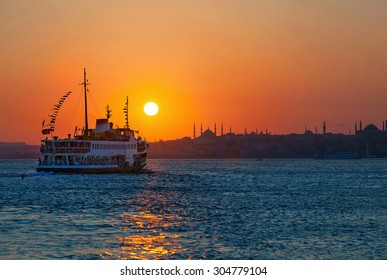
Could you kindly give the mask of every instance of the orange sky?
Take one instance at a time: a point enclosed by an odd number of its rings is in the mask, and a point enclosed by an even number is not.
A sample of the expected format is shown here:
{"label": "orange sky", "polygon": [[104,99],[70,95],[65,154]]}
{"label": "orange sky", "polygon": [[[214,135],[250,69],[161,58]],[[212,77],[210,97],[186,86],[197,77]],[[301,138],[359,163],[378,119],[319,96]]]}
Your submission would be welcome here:
{"label": "orange sky", "polygon": [[[348,133],[356,120],[362,120],[363,124],[374,123],[380,128],[383,119],[387,119],[387,21],[385,17],[387,1],[381,0],[314,0],[287,1],[283,0],[251,1],[202,0],[188,1],[173,0],[103,1],[92,0],[74,1],[15,1],[0,2],[0,130],[0,141],[22,141],[36,145],[42,137],[40,132],[42,119],[47,117],[53,105],[68,91],[74,92],[63,105],[58,117],[55,134],[63,136],[73,132],[76,125],[83,126],[83,104],[76,101],[80,98],[83,67],[87,68],[90,85],[89,127],[94,127],[95,117],[104,117],[104,108],[108,103],[113,111],[112,121],[121,125],[125,122],[122,110],[127,95],[129,96],[131,125],[150,141],[191,136],[193,123],[212,128],[217,121],[219,131],[222,120],[228,131],[230,124],[234,132],[243,133],[245,128],[249,131],[269,129],[274,135],[294,132],[303,133],[305,126],[314,131],[316,124],[320,132],[322,123],[326,119],[328,131]],[[155,101],[159,106],[159,115],[152,117],[147,116],[142,112],[145,101]]]}

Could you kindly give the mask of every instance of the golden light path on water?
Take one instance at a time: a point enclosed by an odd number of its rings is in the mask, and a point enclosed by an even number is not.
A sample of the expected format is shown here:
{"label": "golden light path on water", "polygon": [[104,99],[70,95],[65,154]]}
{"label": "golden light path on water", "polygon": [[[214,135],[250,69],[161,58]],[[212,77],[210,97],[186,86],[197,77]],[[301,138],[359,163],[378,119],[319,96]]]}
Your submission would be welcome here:
{"label": "golden light path on water", "polygon": [[173,255],[189,250],[181,245],[179,241],[181,234],[174,232],[182,221],[182,217],[176,214],[154,213],[147,209],[153,202],[157,200],[157,204],[166,205],[170,204],[167,200],[161,193],[157,193],[147,190],[140,194],[134,199],[126,202],[131,205],[135,205],[133,213],[128,212],[120,214],[120,223],[117,227],[123,234],[115,236],[115,243],[119,244],[116,248],[105,251],[98,255],[104,259],[119,259],[126,260],[130,259],[145,260],[152,260],[173,258]]}

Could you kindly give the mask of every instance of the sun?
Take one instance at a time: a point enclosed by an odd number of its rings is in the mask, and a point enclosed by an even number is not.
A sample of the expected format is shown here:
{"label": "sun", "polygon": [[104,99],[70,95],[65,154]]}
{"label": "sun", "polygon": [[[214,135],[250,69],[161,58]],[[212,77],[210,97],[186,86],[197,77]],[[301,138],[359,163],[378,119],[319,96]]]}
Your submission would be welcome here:
{"label": "sun", "polygon": [[144,112],[149,116],[153,116],[157,114],[158,112],[158,105],[154,102],[147,102],[144,107]]}

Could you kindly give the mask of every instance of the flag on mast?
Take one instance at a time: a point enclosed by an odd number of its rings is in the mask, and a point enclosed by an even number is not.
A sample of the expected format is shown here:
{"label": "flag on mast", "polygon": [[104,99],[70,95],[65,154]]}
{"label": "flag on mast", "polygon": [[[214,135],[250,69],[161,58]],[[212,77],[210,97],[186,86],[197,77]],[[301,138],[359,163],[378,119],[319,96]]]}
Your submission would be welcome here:
{"label": "flag on mast", "polygon": [[42,133],[43,135],[50,134],[51,130],[51,128],[47,128],[49,129],[42,129]]}

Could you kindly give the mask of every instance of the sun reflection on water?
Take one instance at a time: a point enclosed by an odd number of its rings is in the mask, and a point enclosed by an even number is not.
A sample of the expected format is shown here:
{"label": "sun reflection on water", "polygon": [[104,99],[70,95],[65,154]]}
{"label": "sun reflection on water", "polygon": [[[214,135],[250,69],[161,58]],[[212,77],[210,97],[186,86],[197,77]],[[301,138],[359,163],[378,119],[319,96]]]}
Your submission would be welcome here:
{"label": "sun reflection on water", "polygon": [[181,234],[177,232],[179,231],[184,219],[179,215],[175,213],[170,213],[168,207],[171,203],[162,194],[149,191],[146,191],[137,196],[135,200],[128,201],[128,205],[134,207],[131,212],[122,213],[120,216],[120,222],[117,226],[119,234],[115,236],[115,241],[108,241],[116,244],[115,248],[107,250],[99,255],[102,259],[136,259],[140,260],[159,259],[172,259],[176,254],[180,254],[188,250],[180,244],[180,240]]}

